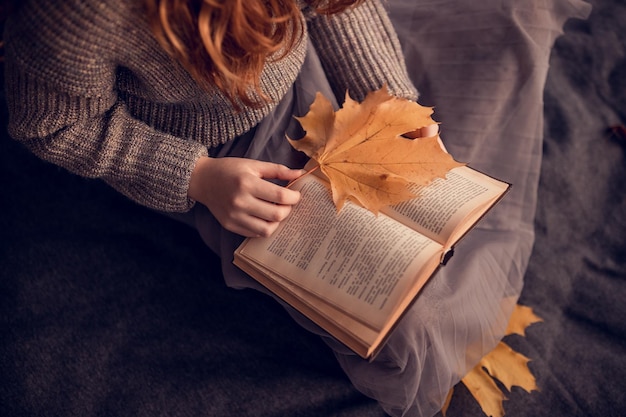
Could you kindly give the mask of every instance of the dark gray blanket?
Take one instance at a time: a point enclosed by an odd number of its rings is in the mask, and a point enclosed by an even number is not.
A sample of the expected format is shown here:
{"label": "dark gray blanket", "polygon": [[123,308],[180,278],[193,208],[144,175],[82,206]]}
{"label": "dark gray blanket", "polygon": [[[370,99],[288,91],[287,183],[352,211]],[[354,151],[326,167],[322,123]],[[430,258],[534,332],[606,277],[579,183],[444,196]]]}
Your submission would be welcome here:
{"label": "dark gray blanket", "polygon": [[[276,303],[251,292],[226,289],[215,258],[191,229],[137,206],[99,182],[78,178],[39,160],[6,137],[3,108],[0,171],[0,416],[383,416],[378,404],[356,392],[338,367],[326,345],[294,324]],[[526,337],[510,336],[506,342],[532,359],[530,365],[541,391],[529,394],[515,387],[504,406],[509,416],[626,416],[624,382],[626,371],[626,137],[606,129],[626,123],[626,5],[623,0],[593,0],[594,10],[587,22],[571,21],[554,48],[545,95],[545,147],[536,226],[537,238],[520,303],[531,306],[545,321],[529,328]],[[464,387],[457,386],[448,416],[481,416],[481,411]]]}

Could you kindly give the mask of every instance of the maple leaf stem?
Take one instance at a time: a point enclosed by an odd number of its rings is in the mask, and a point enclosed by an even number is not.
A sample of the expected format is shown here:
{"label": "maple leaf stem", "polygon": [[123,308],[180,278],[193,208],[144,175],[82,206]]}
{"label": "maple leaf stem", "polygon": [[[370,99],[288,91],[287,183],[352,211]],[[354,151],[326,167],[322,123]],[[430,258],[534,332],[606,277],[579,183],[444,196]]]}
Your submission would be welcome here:
{"label": "maple leaf stem", "polygon": [[287,184],[285,188],[290,188],[295,182],[308,175],[314,172],[320,168],[320,165],[316,165],[311,169],[307,171],[299,177],[291,181]]}

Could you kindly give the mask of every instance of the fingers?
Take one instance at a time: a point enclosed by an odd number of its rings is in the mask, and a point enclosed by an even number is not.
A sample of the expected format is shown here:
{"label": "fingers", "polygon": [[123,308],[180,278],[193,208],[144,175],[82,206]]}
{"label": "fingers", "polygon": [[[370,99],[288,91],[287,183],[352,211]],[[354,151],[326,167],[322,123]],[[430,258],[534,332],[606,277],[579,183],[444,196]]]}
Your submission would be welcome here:
{"label": "fingers", "polygon": [[431,137],[436,136],[439,132],[439,124],[430,124],[432,125],[425,126],[415,130],[415,131],[405,133],[403,136],[411,139]]}
{"label": "fingers", "polygon": [[[271,235],[285,218],[291,213],[292,205],[272,203],[266,200],[258,198],[254,194],[241,192],[227,205],[226,210],[214,213],[224,228],[231,231],[247,237],[266,237]],[[277,188],[282,188],[280,187],[259,179],[258,180]]]}
{"label": "fingers", "polygon": [[230,189],[223,200],[226,204],[221,211],[220,222],[226,229],[247,237],[266,237],[271,235],[279,225],[290,213],[292,208],[300,199],[300,193],[268,181],[270,179],[290,181],[302,175],[301,170],[293,170],[283,165],[253,160],[238,159],[229,162],[241,164],[238,168],[231,166],[229,171],[237,173],[230,184]]}
{"label": "fingers", "polygon": [[423,127],[419,130],[420,132],[420,137],[431,137],[437,135],[439,131],[439,125],[437,124],[431,124],[431,125]]}
{"label": "fingers", "polygon": [[240,158],[207,158],[198,161],[191,178],[188,194],[193,198],[205,204],[225,229],[244,236],[268,236],[274,232],[281,221],[288,216],[292,208],[300,199],[300,192],[267,181],[273,179],[292,181],[303,174],[303,170],[293,170],[279,164]]}
{"label": "fingers", "polygon": [[285,166],[280,164],[263,162],[259,161],[259,174],[261,178],[270,179],[277,179],[287,181],[292,181],[298,178],[306,173],[306,170],[296,169],[291,169]]}
{"label": "fingers", "polygon": [[244,235],[251,236],[266,237],[271,235],[279,225],[291,212],[293,205],[297,204],[300,199],[300,192],[280,186],[266,180],[269,179],[276,179],[288,181],[292,181],[303,175],[304,170],[293,170],[283,165],[278,164],[261,162],[259,166],[258,177],[251,180],[246,191],[240,195],[248,195],[253,198],[246,200],[242,199],[238,212],[243,215],[240,221],[245,230]]}
{"label": "fingers", "polygon": [[224,228],[234,233],[247,237],[269,237],[274,233],[280,224],[280,222],[269,222],[253,216],[245,216],[239,219],[233,218],[234,219],[225,218],[221,219],[221,223]]}
{"label": "fingers", "polygon": [[285,219],[289,213],[292,206],[296,204],[300,198],[300,192],[288,189],[258,178],[254,178],[242,185],[241,183],[241,188],[235,192],[229,205],[234,212],[242,212],[269,222],[279,222]]}
{"label": "fingers", "polygon": [[[240,194],[242,198],[234,204],[236,211],[246,214],[263,222],[264,224],[256,222],[257,227],[262,229],[269,228],[273,229],[290,214],[292,208],[300,199],[300,193],[277,185],[262,179],[257,179],[253,182],[251,182],[249,192],[245,192]],[[256,231],[262,235],[267,235],[262,231]]]}
{"label": "fingers", "polygon": [[300,192],[280,186],[265,180],[261,179],[250,189],[250,193],[256,198],[273,204],[282,205],[295,205],[300,199]]}

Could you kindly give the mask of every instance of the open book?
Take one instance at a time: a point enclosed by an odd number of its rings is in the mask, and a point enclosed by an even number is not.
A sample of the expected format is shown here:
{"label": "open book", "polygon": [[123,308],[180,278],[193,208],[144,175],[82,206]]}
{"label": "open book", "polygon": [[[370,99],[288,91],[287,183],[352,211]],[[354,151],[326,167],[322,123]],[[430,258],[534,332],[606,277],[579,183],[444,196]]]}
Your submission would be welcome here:
{"label": "open book", "polygon": [[409,307],[425,284],[451,252],[453,247],[506,192],[510,185],[465,166],[450,171],[445,179],[436,179],[426,187],[416,187],[417,198],[385,209],[377,216],[357,204],[347,203],[338,214],[330,196],[329,184],[315,175],[307,175],[296,181],[291,188],[300,190],[302,198],[270,238],[247,238],[236,251],[234,263],[247,273],[362,357],[373,358],[403,314]]}

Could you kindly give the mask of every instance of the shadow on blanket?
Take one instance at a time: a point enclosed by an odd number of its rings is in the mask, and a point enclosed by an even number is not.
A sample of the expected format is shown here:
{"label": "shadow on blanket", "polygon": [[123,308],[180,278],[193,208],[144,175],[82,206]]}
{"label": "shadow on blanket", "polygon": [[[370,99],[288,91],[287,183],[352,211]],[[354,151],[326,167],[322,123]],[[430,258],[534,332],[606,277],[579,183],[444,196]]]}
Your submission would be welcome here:
{"label": "shadow on blanket", "polygon": [[[5,136],[6,112],[3,107],[0,147],[0,236],[0,416],[317,416],[383,416],[376,403],[355,392],[323,343],[294,324],[275,303],[250,292],[226,289],[219,274],[219,264],[193,231],[131,203],[98,181],[84,180],[37,159]],[[533,360],[530,364],[542,391],[529,394],[515,388],[504,406],[510,416],[622,416],[626,411],[623,384],[626,373],[626,157],[626,139],[605,129],[626,123],[626,5],[618,0],[598,1],[588,22],[571,22],[555,47],[545,94],[546,135],[537,220],[537,240],[520,302],[532,307],[546,322],[529,327],[526,338],[512,337],[506,341]],[[478,416],[482,413],[463,387],[458,387],[448,415]]]}

